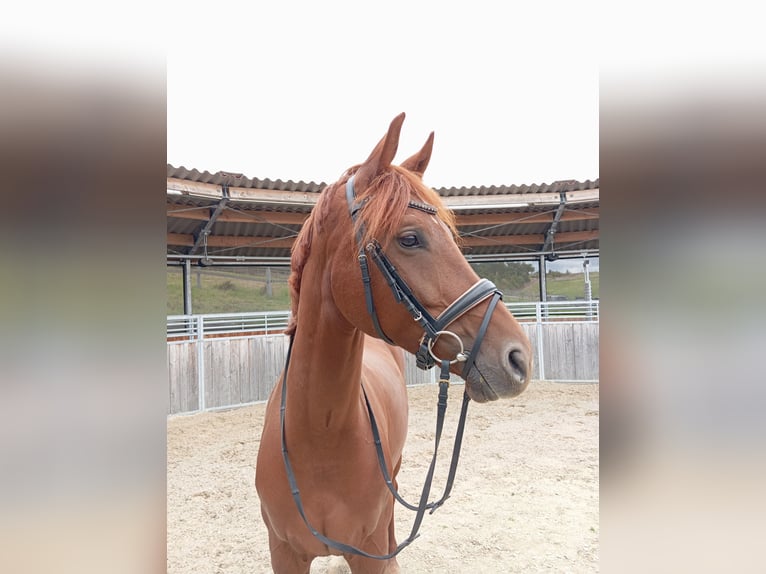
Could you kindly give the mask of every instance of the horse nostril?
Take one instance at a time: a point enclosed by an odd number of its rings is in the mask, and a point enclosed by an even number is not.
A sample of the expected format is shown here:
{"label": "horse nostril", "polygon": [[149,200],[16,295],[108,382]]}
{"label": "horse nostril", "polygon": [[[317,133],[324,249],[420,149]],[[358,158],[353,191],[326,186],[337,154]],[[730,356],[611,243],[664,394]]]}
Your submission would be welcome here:
{"label": "horse nostril", "polygon": [[527,379],[527,363],[525,354],[520,349],[513,349],[508,356],[510,365],[513,372],[519,378],[522,383]]}

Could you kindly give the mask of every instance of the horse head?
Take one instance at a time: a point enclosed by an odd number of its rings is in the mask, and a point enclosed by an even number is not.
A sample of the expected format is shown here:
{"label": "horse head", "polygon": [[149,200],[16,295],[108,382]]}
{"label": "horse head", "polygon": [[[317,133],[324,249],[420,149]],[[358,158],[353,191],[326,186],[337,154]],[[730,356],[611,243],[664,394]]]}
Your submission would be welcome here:
{"label": "horse head", "polygon": [[325,190],[308,226],[297,244],[307,247],[321,222],[327,273],[324,278],[337,311],[350,326],[416,354],[425,367],[451,359],[450,371],[465,378],[468,396],[479,403],[518,395],[527,387],[531,371],[531,345],[519,324],[503,304],[495,305],[501,296],[491,283],[478,277],[461,252],[453,213],[445,207],[438,194],[424,184],[422,178],[431,157],[434,136],[432,132],[422,148],[399,165],[393,164],[404,116],[403,112],[392,121],[388,130],[364,163],[351,168]]}

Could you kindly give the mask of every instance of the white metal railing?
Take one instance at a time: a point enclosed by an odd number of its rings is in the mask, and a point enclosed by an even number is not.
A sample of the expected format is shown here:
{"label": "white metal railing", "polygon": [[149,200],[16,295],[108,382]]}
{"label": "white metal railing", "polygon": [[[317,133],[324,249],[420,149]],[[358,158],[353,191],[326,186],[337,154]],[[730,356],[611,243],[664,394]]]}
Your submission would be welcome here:
{"label": "white metal railing", "polygon": [[[290,316],[290,311],[269,311],[263,312],[229,313],[189,315],[172,315],[167,317],[167,337],[177,340],[203,339],[207,336],[224,334],[234,336],[243,333],[274,334],[282,332],[287,326]],[[507,303],[506,306],[519,321],[547,322],[580,321],[599,322],[599,300],[584,301],[515,302]]]}
{"label": "white metal railing", "polygon": [[584,300],[575,301],[520,302],[506,303],[506,307],[511,311],[516,319],[522,321],[552,322],[569,321],[582,321],[599,322],[599,300],[588,301]]}
{"label": "white metal railing", "polygon": [[186,340],[191,339],[202,339],[209,335],[222,334],[233,336],[242,333],[273,334],[282,332],[287,326],[290,315],[290,311],[270,311],[266,312],[227,313],[215,314],[185,315],[173,315],[167,317],[167,337],[170,338]]}

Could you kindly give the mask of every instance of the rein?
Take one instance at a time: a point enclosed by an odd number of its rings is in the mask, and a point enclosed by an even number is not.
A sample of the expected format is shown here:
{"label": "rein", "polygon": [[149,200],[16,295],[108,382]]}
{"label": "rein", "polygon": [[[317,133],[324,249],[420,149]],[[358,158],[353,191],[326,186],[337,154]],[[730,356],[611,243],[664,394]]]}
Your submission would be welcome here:
{"label": "rein", "polygon": [[[288,457],[285,430],[285,415],[287,388],[287,377],[294,336],[290,340],[282,382],[280,415],[282,455],[291,492],[299,514],[310,531],[321,542],[344,553],[358,555],[373,559],[386,560],[394,557],[415,540],[426,510],[432,513],[449,498],[456,473],[470,398],[464,390],[460,417],[454,441],[452,457],[445,489],[439,500],[428,503],[446,410],[450,375],[450,366],[457,362],[464,362],[461,376],[465,379],[473,366],[493,312],[503,295],[490,280],[480,279],[435,318],[423,306],[386,256],[378,242],[374,240],[359,249],[358,259],[364,284],[366,305],[376,331],[389,344],[396,345],[382,330],[374,304],[368,258],[375,262],[398,303],[402,304],[424,331],[416,356],[417,366],[424,370],[430,369],[438,362],[440,366],[439,390],[434,452],[417,507],[410,504],[399,495],[388,472],[377,423],[366,392],[362,386],[379,464],[385,483],[397,501],[410,510],[416,511],[416,516],[409,536],[390,553],[383,555],[369,554],[358,548],[329,538],[317,531],[307,519],[293,470]],[[452,322],[489,297],[490,301],[471,350],[466,350],[458,335],[446,329]],[[453,360],[437,357],[433,350],[436,340],[443,335],[451,336],[458,342],[460,349]],[[364,203],[356,201],[352,175],[346,183],[346,197],[352,221],[356,223],[357,216]],[[410,200],[408,207],[436,215],[435,207]],[[361,242],[363,230],[360,225],[357,229],[357,242]]]}

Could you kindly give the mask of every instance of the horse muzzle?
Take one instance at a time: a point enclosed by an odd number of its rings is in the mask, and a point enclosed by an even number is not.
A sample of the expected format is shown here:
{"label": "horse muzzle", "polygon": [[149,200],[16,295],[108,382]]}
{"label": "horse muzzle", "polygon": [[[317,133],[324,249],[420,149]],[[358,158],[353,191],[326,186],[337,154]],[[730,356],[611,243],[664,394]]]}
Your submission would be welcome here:
{"label": "horse muzzle", "polygon": [[466,374],[466,390],[470,398],[476,402],[480,403],[515,397],[524,391],[528,385],[531,377],[531,352],[518,345],[510,345],[504,349],[500,360],[492,359],[490,351],[480,352],[473,369]]}

